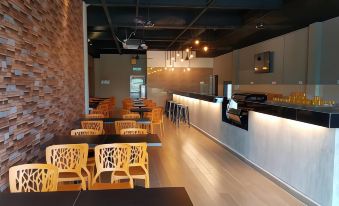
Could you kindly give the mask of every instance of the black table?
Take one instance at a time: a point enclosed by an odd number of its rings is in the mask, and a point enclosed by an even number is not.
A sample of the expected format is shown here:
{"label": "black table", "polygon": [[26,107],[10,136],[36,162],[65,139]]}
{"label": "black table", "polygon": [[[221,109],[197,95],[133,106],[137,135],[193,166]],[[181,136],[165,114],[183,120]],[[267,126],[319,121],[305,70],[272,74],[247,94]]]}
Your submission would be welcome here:
{"label": "black table", "polygon": [[73,206],[71,205],[80,206],[109,206],[113,205],[126,206],[149,206],[153,205],[158,206],[191,206],[193,205],[184,187],[173,187],[171,188],[152,188],[146,189],[142,188],[118,190],[87,191],[75,192],[61,192],[39,193],[19,193],[15,194],[7,193],[0,193],[0,204],[6,206],[45,206]]}
{"label": "black table", "polygon": [[103,144],[118,143],[137,143],[146,142],[148,146],[153,147],[157,147],[162,146],[161,142],[157,134],[135,135],[130,135],[124,136],[116,134],[112,135],[83,135],[79,136],[63,135],[56,136],[51,140],[48,143],[48,145],[61,144],[76,144],[87,143],[90,147],[94,147],[97,145]]}
{"label": "black table", "polygon": [[[114,123],[116,121],[126,120],[127,119],[117,118],[81,118],[77,121],[80,123],[82,121],[92,121],[99,120],[104,122],[105,123]],[[143,124],[150,124],[151,122],[149,118],[141,118],[137,119],[131,119],[134,120],[138,123]]]}
{"label": "black table", "polygon": [[144,114],[144,112],[150,112],[153,110],[150,108],[142,107],[144,108],[131,108],[130,110],[131,112],[135,112],[139,113],[141,118],[143,118]]}
{"label": "black table", "polygon": [[135,103],[134,102],[133,107],[143,108],[141,107],[146,107],[146,105],[142,103]]}

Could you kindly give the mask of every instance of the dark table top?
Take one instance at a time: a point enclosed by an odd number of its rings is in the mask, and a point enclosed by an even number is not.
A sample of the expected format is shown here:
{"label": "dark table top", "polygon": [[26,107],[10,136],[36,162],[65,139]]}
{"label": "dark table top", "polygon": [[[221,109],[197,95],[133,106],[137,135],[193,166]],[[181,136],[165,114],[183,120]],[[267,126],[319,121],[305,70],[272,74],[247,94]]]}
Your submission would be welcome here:
{"label": "dark table top", "polygon": [[0,193],[0,201],[1,205],[20,206],[61,206],[97,206],[95,205],[106,206],[116,205],[123,206],[133,206],[137,205],[142,206],[158,205],[165,206],[189,206],[193,205],[184,187],[173,187],[171,188],[151,188],[147,189],[141,188],[118,190],[89,191],[73,192],[60,192],[38,193],[19,193],[15,194],[7,193]]}
{"label": "dark table top", "polygon": [[145,108],[131,108],[130,111],[133,112],[151,112],[152,110],[153,109],[149,108],[143,107]]}
{"label": "dark table top", "polygon": [[85,143],[89,144],[90,148],[100,144],[121,143],[135,143],[146,142],[148,146],[160,146],[162,145],[160,140],[157,134],[135,135],[122,136],[117,134],[113,134],[108,135],[83,135],[79,136],[63,135],[56,136],[51,140],[49,141],[48,145],[61,144],[78,144]]}
{"label": "dark table top", "polygon": [[[116,121],[126,120],[127,119],[117,118],[81,118],[78,120],[79,124],[82,120],[83,121],[100,120],[104,122],[105,123],[114,123]],[[149,118],[141,118],[137,119],[132,119],[134,120],[138,123],[139,123],[148,124],[146,123],[150,124],[151,122]]]}
{"label": "dark table top", "polygon": [[134,102],[133,107],[146,107],[146,105],[142,103],[135,103]]}

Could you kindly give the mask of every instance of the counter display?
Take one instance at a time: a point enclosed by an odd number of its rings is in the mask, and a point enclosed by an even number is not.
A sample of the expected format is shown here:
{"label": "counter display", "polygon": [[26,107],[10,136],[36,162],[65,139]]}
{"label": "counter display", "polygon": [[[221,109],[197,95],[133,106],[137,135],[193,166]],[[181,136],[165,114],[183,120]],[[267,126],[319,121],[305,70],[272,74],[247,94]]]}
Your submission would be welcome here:
{"label": "counter display", "polygon": [[[334,106],[332,107],[310,106],[306,106],[286,104],[273,102],[270,101],[262,102],[244,101],[242,105],[249,111],[253,111],[266,114],[284,118],[288,119],[302,122],[329,128],[339,128],[339,107]],[[226,110],[228,101],[224,101],[223,106],[222,118],[224,122],[226,122],[247,130],[248,128],[247,124],[242,125],[238,125],[233,122],[229,121],[226,116]]]}

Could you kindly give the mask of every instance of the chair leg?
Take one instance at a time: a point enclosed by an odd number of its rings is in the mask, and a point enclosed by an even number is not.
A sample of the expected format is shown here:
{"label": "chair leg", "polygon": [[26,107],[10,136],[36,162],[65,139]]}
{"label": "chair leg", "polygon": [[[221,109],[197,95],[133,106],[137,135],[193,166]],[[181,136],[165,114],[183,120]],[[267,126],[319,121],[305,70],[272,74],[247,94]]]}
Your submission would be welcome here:
{"label": "chair leg", "polygon": [[161,124],[160,124],[163,135],[164,135],[164,125],[162,121]]}
{"label": "chair leg", "polygon": [[150,187],[149,176],[147,173],[145,176],[145,188],[149,188]]}

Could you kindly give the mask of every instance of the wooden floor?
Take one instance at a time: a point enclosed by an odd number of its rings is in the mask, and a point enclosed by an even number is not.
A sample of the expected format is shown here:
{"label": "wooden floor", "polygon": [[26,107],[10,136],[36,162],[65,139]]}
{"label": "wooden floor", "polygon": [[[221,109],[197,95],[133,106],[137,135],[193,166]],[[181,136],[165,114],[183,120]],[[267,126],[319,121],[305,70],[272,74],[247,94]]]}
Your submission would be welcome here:
{"label": "wooden floor", "polygon": [[165,137],[161,138],[163,146],[158,148],[154,147],[149,149],[150,165],[150,175],[151,187],[161,187],[180,186],[185,187],[194,205],[206,205],[211,206],[224,205],[222,206],[230,205],[234,206],[239,205],[248,205],[252,206],[261,205],[303,205],[301,202],[251,167],[236,157],[224,148],[216,143],[200,132],[192,127],[182,126],[176,128],[173,124],[166,120],[165,123]]}

